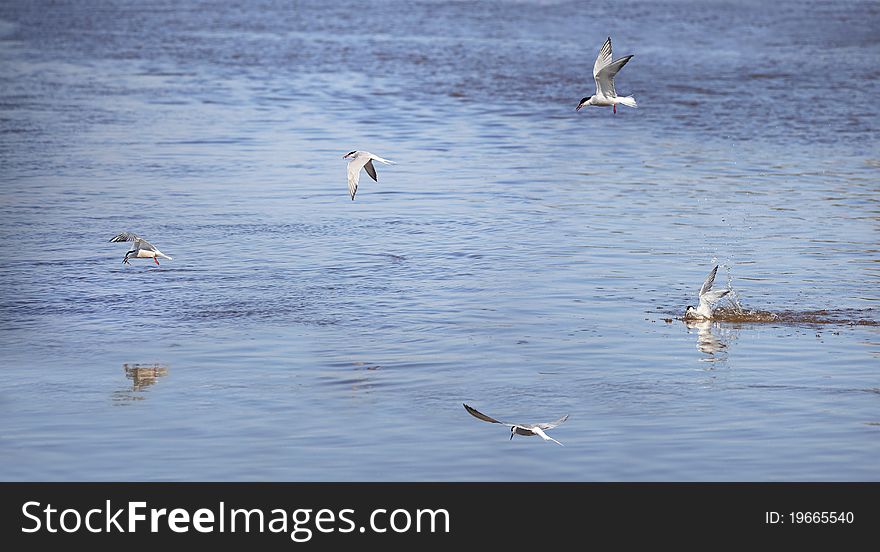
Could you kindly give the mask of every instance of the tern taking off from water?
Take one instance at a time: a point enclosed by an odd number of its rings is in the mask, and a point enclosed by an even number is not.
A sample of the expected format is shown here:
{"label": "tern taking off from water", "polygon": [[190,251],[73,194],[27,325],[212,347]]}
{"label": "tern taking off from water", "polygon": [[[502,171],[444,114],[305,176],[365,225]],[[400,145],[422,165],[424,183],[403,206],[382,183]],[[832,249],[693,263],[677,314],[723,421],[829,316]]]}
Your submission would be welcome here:
{"label": "tern taking off from water", "polygon": [[365,169],[368,174],[374,181],[378,181],[377,174],[372,162],[374,160],[386,164],[394,164],[394,162],[380,157],[369,152],[354,150],[343,156],[343,159],[349,158],[348,169],[348,183],[351,199],[354,200],[357,191],[361,168]]}
{"label": "tern taking off from water", "polygon": [[144,239],[131,232],[122,232],[108,241],[113,242],[134,242],[130,250],[124,255],[123,264],[129,264],[129,258],[152,258],[157,266],[159,263],[157,257],[173,260],[170,256],[165,255],[154,246]]}
{"label": "tern taking off from water", "polygon": [[510,426],[510,440],[516,434],[523,436],[530,436],[537,435],[546,441],[552,441],[563,447],[562,443],[548,436],[545,431],[556,427],[566,421],[570,416],[566,415],[554,422],[533,424],[515,424],[499,421],[478,411],[466,404],[463,404],[464,408],[473,416],[483,421]]}
{"label": "tern taking off from water", "polygon": [[719,300],[731,291],[728,289],[712,291],[712,288],[718,268],[717,264],[708,275],[699,292],[699,307],[687,306],[685,314],[685,319],[711,319],[713,316],[713,305]]}
{"label": "tern taking off from water", "polygon": [[634,55],[630,55],[612,61],[612,49],[611,38],[609,37],[601,48],[594,65],[593,74],[596,85],[596,93],[592,96],[583,98],[576,108],[576,112],[587,106],[612,106],[615,114],[617,110],[617,104],[622,104],[629,107],[636,108],[637,104],[635,99],[631,96],[619,97],[616,92],[614,78],[620,70]]}

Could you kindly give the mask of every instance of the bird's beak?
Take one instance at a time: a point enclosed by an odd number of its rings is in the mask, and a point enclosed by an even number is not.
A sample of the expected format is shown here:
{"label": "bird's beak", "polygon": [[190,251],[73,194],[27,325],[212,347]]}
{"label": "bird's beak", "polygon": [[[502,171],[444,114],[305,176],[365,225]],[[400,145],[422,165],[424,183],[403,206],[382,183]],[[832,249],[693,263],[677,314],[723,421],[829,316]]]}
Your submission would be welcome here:
{"label": "bird's beak", "polygon": [[583,106],[583,104],[579,104],[576,108],[576,112],[578,112]]}

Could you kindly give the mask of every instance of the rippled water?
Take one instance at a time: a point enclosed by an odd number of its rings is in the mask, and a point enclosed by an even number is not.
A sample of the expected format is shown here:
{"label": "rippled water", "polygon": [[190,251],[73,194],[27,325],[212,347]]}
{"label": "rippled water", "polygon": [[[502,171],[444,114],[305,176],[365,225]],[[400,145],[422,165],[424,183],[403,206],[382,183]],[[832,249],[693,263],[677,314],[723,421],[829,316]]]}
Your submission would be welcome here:
{"label": "rippled water", "polygon": [[[716,285],[731,285],[741,305],[761,312],[844,312],[859,320],[878,321],[880,209],[880,6],[875,2],[620,2],[590,5],[572,2],[373,2],[366,18],[362,3],[286,2],[118,2],[8,2],[0,4],[0,358],[0,478],[40,480],[880,480],[880,328],[870,325],[797,321],[683,323],[679,317],[715,261],[722,264]],[[618,77],[618,92],[637,96],[639,109],[573,111],[580,97],[592,93],[590,72],[597,49],[610,33],[617,55],[637,54]],[[553,434],[565,449],[470,418],[462,402],[501,419],[537,423],[571,415]],[[399,163],[378,168],[378,184],[363,176],[356,202],[348,200],[343,153],[367,149]],[[125,245],[106,242],[122,229],[140,233],[175,260],[122,266]]]}

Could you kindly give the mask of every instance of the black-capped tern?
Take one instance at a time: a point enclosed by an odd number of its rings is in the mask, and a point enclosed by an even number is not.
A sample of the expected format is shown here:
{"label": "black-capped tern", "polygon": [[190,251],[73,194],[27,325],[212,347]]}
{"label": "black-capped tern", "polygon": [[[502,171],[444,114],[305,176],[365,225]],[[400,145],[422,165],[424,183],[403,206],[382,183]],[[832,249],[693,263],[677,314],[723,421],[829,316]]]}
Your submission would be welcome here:
{"label": "black-capped tern", "polygon": [[634,108],[638,107],[636,101],[632,96],[619,97],[616,92],[614,78],[621,69],[634,55],[630,55],[612,61],[612,47],[611,40],[609,36],[602,47],[594,64],[593,74],[596,85],[596,93],[581,100],[576,108],[576,112],[587,106],[612,106],[615,114],[617,110],[617,103]]}
{"label": "black-capped tern", "polygon": [[108,240],[111,242],[134,242],[130,250],[125,255],[123,259],[123,264],[129,264],[129,258],[152,258],[157,266],[159,263],[157,257],[161,257],[172,261],[172,258],[164,254],[146,240],[130,232],[123,232]]}
{"label": "black-capped tern", "polygon": [[548,423],[528,424],[519,424],[509,423],[497,420],[480,412],[466,404],[463,405],[466,411],[476,418],[487,422],[505,425],[510,427],[510,440],[516,434],[523,436],[530,436],[537,435],[546,441],[552,441],[562,446],[562,443],[548,436],[545,431],[556,427],[564,422],[568,419],[569,415],[566,415],[556,421]]}
{"label": "black-capped tern", "polygon": [[351,199],[354,200],[357,191],[361,168],[365,169],[368,174],[374,181],[378,181],[377,174],[372,162],[374,160],[386,164],[394,164],[394,162],[380,157],[369,152],[354,150],[343,156],[343,159],[349,158],[348,169],[348,183]]}
{"label": "black-capped tern", "polygon": [[711,319],[713,316],[713,305],[719,300],[729,293],[730,289],[712,291],[712,287],[717,273],[718,265],[716,265],[706,278],[699,292],[699,306],[695,308],[694,306],[687,306],[685,314],[685,319]]}

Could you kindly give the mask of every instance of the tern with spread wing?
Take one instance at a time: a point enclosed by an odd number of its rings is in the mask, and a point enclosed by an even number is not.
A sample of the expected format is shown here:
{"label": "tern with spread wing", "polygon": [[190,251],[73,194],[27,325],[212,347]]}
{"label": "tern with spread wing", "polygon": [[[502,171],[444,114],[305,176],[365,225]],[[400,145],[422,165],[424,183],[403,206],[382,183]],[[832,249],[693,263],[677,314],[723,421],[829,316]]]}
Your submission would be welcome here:
{"label": "tern with spread wing", "polygon": [[621,69],[634,55],[630,55],[612,61],[612,49],[611,38],[609,37],[601,48],[594,65],[593,74],[596,85],[596,93],[592,96],[583,98],[576,108],[576,112],[587,106],[612,106],[615,114],[617,110],[617,103],[634,108],[638,107],[636,101],[632,96],[619,97],[616,92],[614,78]]}
{"label": "tern with spread wing", "polygon": [[372,162],[374,160],[386,164],[394,164],[394,162],[380,157],[369,152],[354,150],[343,156],[343,159],[349,158],[348,169],[348,183],[351,199],[354,200],[357,191],[361,168],[365,169],[368,174],[373,180],[378,182],[377,173]]}
{"label": "tern with spread wing", "polygon": [[713,305],[719,300],[729,293],[730,289],[712,291],[712,288],[718,268],[717,264],[706,278],[699,292],[699,307],[687,306],[685,314],[685,319],[711,319],[713,316]]}
{"label": "tern with spread wing", "polygon": [[172,258],[164,254],[146,240],[130,232],[123,232],[108,240],[111,242],[134,242],[130,250],[124,255],[123,264],[130,264],[128,259],[139,258],[152,258],[157,266],[159,265],[158,256],[172,261]]}
{"label": "tern with spread wing", "polygon": [[511,432],[510,439],[516,434],[523,436],[530,436],[537,435],[546,441],[552,441],[563,447],[562,443],[548,436],[545,431],[556,427],[564,422],[568,419],[569,415],[566,415],[556,421],[548,423],[528,424],[515,424],[499,421],[478,411],[466,404],[462,404],[468,413],[480,420],[492,423],[501,424],[510,427]]}

